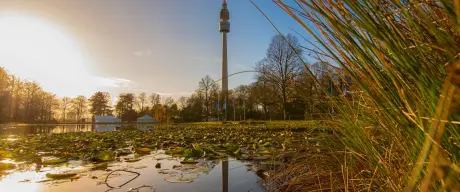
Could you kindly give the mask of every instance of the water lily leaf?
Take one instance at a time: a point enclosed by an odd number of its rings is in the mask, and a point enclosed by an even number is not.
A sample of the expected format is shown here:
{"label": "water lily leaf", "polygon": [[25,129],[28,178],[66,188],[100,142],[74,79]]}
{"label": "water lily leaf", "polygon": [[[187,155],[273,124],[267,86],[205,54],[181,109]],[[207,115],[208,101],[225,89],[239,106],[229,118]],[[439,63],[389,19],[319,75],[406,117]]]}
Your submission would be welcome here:
{"label": "water lily leaf", "polygon": [[100,163],[99,164],[95,164],[91,167],[91,171],[92,170],[104,169],[107,168],[108,164],[109,163]]}
{"label": "water lily leaf", "polygon": [[67,159],[52,159],[48,160],[41,162],[45,165],[51,165],[65,163],[67,162]]}
{"label": "water lily leaf", "polygon": [[77,175],[76,173],[47,173],[46,176],[47,178],[56,179],[62,179],[69,178],[73,177]]}
{"label": "water lily leaf", "polygon": [[164,177],[164,180],[171,183],[188,183],[192,182],[196,179],[197,179],[199,175],[197,174],[179,174],[177,175],[168,175]]}
{"label": "water lily leaf", "polygon": [[232,153],[237,156],[241,155],[241,148],[239,148],[234,152]]}
{"label": "water lily leaf", "polygon": [[167,154],[183,154],[183,153],[185,150],[185,148],[181,147],[176,147],[171,149],[170,149],[165,152]]}
{"label": "water lily leaf", "polygon": [[260,146],[265,147],[270,146],[272,144],[269,142],[267,142],[262,145]]}
{"label": "water lily leaf", "polygon": [[143,159],[139,158],[133,158],[131,159],[125,159],[125,162],[132,163],[133,162],[137,162]]}
{"label": "water lily leaf", "polygon": [[248,157],[248,160],[252,160],[259,161],[267,160],[271,158],[271,156],[257,156],[253,157]]}
{"label": "water lily leaf", "polygon": [[143,169],[149,167],[144,165],[142,166],[137,166],[133,168],[135,169]]}
{"label": "water lily leaf", "polygon": [[12,158],[13,156],[13,154],[11,152],[3,150],[0,150],[0,158]]}
{"label": "water lily leaf", "polygon": [[106,151],[99,152],[97,156],[94,159],[97,161],[112,161],[114,158],[114,153],[110,151],[106,150]]}
{"label": "water lily leaf", "polygon": [[136,148],[136,152],[140,154],[149,154],[151,151],[151,149],[149,148]]}
{"label": "water lily leaf", "polygon": [[117,153],[117,156],[124,156],[128,155],[132,153],[130,150],[119,150],[115,153]]}
{"label": "water lily leaf", "polygon": [[182,164],[197,164],[198,162],[194,160],[185,160],[180,162]]}
{"label": "water lily leaf", "polygon": [[202,157],[204,153],[205,152],[201,149],[186,149],[184,152],[184,157],[188,158],[195,157]]}
{"label": "water lily leaf", "polygon": [[208,171],[208,167],[204,166],[199,166],[195,168],[189,171],[189,172],[194,173],[199,173]]}
{"label": "water lily leaf", "polygon": [[176,172],[168,169],[159,169],[158,172],[160,174],[171,174]]}
{"label": "water lily leaf", "polygon": [[262,154],[271,154],[271,152],[267,150],[265,150],[261,151],[257,152],[257,153]]}
{"label": "water lily leaf", "polygon": [[210,153],[208,153],[207,156],[210,160],[214,160],[224,158],[221,156]]}
{"label": "water lily leaf", "polygon": [[10,163],[4,163],[0,162],[0,171],[5,170],[10,170],[15,168],[15,165]]}
{"label": "water lily leaf", "polygon": [[200,149],[201,148],[199,144],[192,144],[193,148],[196,149]]}

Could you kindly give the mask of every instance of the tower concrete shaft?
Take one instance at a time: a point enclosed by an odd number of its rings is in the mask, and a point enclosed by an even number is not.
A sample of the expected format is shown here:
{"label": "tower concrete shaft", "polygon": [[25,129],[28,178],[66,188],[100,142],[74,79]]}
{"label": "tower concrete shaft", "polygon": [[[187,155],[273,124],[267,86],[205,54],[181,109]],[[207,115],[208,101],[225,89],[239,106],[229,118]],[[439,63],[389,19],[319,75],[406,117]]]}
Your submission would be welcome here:
{"label": "tower concrete shaft", "polygon": [[228,73],[227,52],[227,33],[230,32],[230,23],[228,20],[230,19],[230,15],[228,10],[226,1],[224,0],[222,6],[220,13],[219,31],[222,33],[222,96],[221,98],[223,102],[222,102],[224,113],[224,120],[227,120],[227,111],[228,89]]}
{"label": "tower concrete shaft", "polygon": [[227,34],[228,33],[224,32],[222,34],[222,92],[225,96],[228,92],[228,73],[227,54]]}

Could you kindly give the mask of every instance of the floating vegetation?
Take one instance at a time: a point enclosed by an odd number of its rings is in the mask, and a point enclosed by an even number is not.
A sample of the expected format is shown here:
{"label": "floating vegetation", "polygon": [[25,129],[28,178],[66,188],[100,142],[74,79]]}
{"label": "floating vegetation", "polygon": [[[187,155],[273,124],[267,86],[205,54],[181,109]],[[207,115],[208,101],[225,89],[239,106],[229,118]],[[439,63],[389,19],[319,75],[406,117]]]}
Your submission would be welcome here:
{"label": "floating vegetation", "polygon": [[188,160],[190,159],[182,161],[179,163],[184,164],[197,164],[198,162],[199,161],[192,160]]}
{"label": "floating vegetation", "polygon": [[41,163],[44,165],[53,165],[58,164],[65,163],[69,160],[66,159],[60,158],[55,158],[53,159],[45,160]]}
{"label": "floating vegetation", "polygon": [[198,178],[199,174],[192,173],[188,173],[186,174],[178,174],[168,175],[164,177],[164,180],[171,183],[188,183],[192,182]]}
{"label": "floating vegetation", "polygon": [[150,154],[151,150],[150,148],[136,148],[136,152],[140,154]]}
{"label": "floating vegetation", "polygon": [[77,173],[47,173],[46,176],[47,178],[54,179],[64,179],[73,177],[77,176]]}
{"label": "floating vegetation", "polygon": [[60,182],[80,181],[90,179],[96,181],[96,185],[107,184],[107,179],[111,187],[119,187],[115,184],[120,178],[112,180],[114,177],[129,176],[120,172],[111,173],[119,170],[144,172],[154,170],[161,175],[164,181],[171,183],[188,183],[192,182],[218,165],[220,161],[213,161],[229,158],[250,161],[261,168],[266,167],[273,167],[284,164],[285,160],[279,158],[285,153],[291,153],[309,146],[307,138],[311,138],[315,133],[307,129],[293,131],[289,128],[277,129],[238,127],[217,127],[213,128],[196,125],[171,127],[150,131],[124,130],[100,133],[96,132],[88,132],[53,134],[30,135],[12,140],[2,140],[0,135],[0,153],[3,164],[0,164],[0,171],[6,169],[11,170],[2,174],[18,173],[26,168],[31,172],[31,166],[38,173],[42,173],[39,178],[26,177],[21,180],[33,183],[40,181],[46,184],[56,185]]}
{"label": "floating vegetation", "polygon": [[137,162],[141,160],[141,158],[132,158],[128,159],[125,159],[125,162],[132,163],[133,162]]}
{"label": "floating vegetation", "polygon": [[[15,140],[0,140],[0,152],[1,158],[6,158],[18,161],[27,161],[34,162],[39,158],[52,155],[53,159],[43,160],[43,165],[48,165],[64,163],[69,159],[76,159],[89,160],[97,162],[106,162],[115,160],[116,157],[132,154],[131,149],[140,155],[150,154],[153,150],[160,149],[164,149],[166,154],[176,156],[181,156],[187,158],[200,158],[219,159],[229,156],[238,157],[244,154],[251,156],[270,155],[278,153],[282,151],[291,151],[297,148],[305,147],[307,144],[306,136],[311,137],[312,130],[297,131],[295,133],[288,128],[278,129],[256,128],[225,128],[221,127],[215,128],[204,127],[196,125],[188,125],[149,131],[128,130],[100,133],[90,132],[54,134],[31,135],[24,137],[19,137]],[[136,159],[126,161],[136,161]]]}
{"label": "floating vegetation", "polygon": [[9,170],[14,169],[15,167],[15,165],[10,163],[4,163],[0,162],[0,171]]}
{"label": "floating vegetation", "polygon": [[106,169],[108,167],[108,163],[105,162],[103,163],[94,164],[91,168],[91,170]]}

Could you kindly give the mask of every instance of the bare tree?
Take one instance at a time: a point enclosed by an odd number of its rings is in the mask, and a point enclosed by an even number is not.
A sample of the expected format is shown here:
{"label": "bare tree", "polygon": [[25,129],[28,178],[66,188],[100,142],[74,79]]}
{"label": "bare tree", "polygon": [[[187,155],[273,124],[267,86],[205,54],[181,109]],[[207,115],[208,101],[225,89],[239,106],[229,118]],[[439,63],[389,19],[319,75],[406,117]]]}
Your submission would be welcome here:
{"label": "bare tree", "polygon": [[39,97],[42,90],[38,83],[34,82],[25,82],[24,85],[24,120],[29,121],[35,121],[37,116],[38,116],[38,102],[40,99]]}
{"label": "bare tree", "polygon": [[71,105],[71,99],[68,97],[63,97],[61,100],[61,106],[63,118],[64,122],[66,122],[67,113],[68,109]]}
{"label": "bare tree", "polygon": [[146,106],[148,101],[147,100],[147,94],[144,92],[143,92],[138,95],[136,103],[139,111],[140,113],[144,112]]}
{"label": "bare tree", "polygon": [[[169,122],[170,118],[174,115],[175,110],[177,110],[177,105],[175,103],[174,99],[171,97],[166,97],[163,102],[164,113],[166,121],[167,122]],[[174,107],[175,105],[175,109]]]}
{"label": "bare tree", "polygon": [[75,111],[77,122],[79,122],[80,121],[83,115],[86,111],[87,105],[87,101],[86,97],[82,96],[78,96],[72,100],[72,106],[74,113]]}
{"label": "bare tree", "polygon": [[218,88],[217,89],[217,84],[215,84],[213,79],[208,75],[207,75],[201,79],[198,86],[198,91],[202,93],[204,97],[204,104],[206,112],[206,121],[210,120],[209,119],[210,111],[211,104],[212,106],[211,97],[212,93],[216,91]]}
{"label": "bare tree", "polygon": [[273,37],[266,54],[266,57],[257,64],[258,78],[267,83],[267,85],[272,87],[275,91],[278,103],[283,112],[283,117],[286,121],[287,116],[286,109],[289,98],[293,95],[294,91],[293,87],[295,78],[303,71],[303,65],[299,56],[302,52],[301,47],[296,37],[289,34],[284,38],[280,35]]}
{"label": "bare tree", "polygon": [[185,97],[183,96],[179,98],[178,101],[178,106],[180,110],[182,110],[186,107],[187,103],[188,97]]}
{"label": "bare tree", "polygon": [[11,99],[7,98],[9,97],[9,93],[8,89],[10,80],[9,76],[6,71],[1,66],[0,69],[0,121],[1,123],[2,119],[6,118],[5,111],[2,111],[6,109],[7,101]]}
{"label": "bare tree", "polygon": [[18,78],[13,75],[12,75],[10,80],[11,92],[11,96],[9,108],[9,112],[12,119],[18,121],[21,115],[20,113],[21,105],[23,102],[23,98],[24,86],[24,82],[22,81]]}
{"label": "bare tree", "polygon": [[149,99],[152,109],[157,105],[160,104],[160,95],[155,93],[152,93],[149,97]]}

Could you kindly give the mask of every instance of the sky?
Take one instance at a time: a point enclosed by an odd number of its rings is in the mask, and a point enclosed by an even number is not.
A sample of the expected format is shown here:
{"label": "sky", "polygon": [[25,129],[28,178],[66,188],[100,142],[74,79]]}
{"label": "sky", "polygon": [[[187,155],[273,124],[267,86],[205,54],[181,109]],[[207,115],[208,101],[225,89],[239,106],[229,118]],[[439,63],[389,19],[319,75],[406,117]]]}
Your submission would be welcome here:
{"label": "sky", "polygon": [[[197,89],[198,81],[207,74],[216,80],[220,78],[221,71],[222,37],[218,30],[219,14],[222,1],[218,0],[7,0],[0,0],[0,61],[0,65],[22,79],[37,81],[45,90],[54,93],[59,97],[83,95],[88,97],[97,91],[107,91],[114,97],[123,92],[139,93],[143,92],[175,97],[188,96]],[[263,15],[247,0],[228,0],[231,27],[228,36],[228,74],[253,69],[257,61],[263,59],[271,39],[277,32]],[[284,34],[296,31],[305,32],[290,16],[270,0],[254,0]],[[229,88],[254,81],[254,73],[243,73],[229,78]]]}

